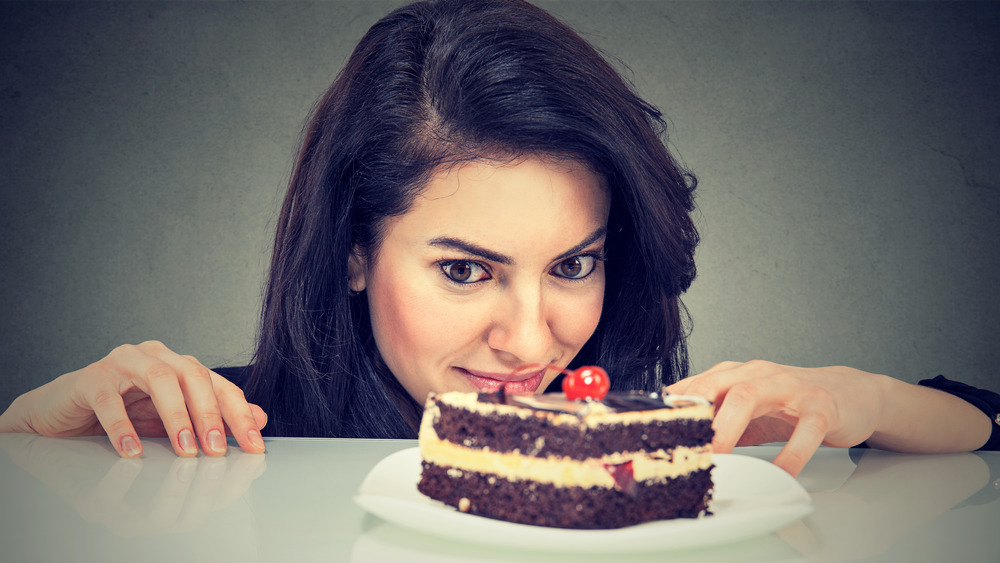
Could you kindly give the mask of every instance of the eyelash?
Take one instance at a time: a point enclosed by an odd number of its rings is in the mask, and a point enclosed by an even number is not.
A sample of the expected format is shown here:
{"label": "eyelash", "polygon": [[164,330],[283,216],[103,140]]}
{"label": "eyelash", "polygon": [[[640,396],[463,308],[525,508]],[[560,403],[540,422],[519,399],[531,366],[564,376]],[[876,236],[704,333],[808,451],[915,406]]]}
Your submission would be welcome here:
{"label": "eyelash", "polygon": [[598,263],[602,263],[607,259],[603,253],[585,253],[566,258],[555,265],[553,269],[557,268],[561,265],[569,261],[576,259],[592,259],[593,263],[587,273],[581,277],[573,278],[562,276],[556,276],[568,282],[583,282],[589,278],[594,272],[597,269]]}
{"label": "eyelash", "polygon": [[[466,260],[460,259],[458,260],[442,260],[437,263],[445,279],[452,284],[460,286],[471,286],[492,279],[492,275],[487,266],[479,262],[472,260]],[[458,281],[451,277],[448,272],[448,268],[457,264],[466,264],[480,268],[488,276],[484,279],[471,282]]]}
{"label": "eyelash", "polygon": [[[437,265],[440,269],[442,274],[447,281],[458,286],[469,286],[484,282],[493,279],[492,273],[486,264],[475,260],[461,259],[438,260]],[[483,271],[487,277],[483,279],[471,282],[459,281],[451,277],[448,272],[448,268],[457,264],[467,264],[477,267]],[[597,263],[602,263],[606,261],[606,257],[604,253],[585,253],[566,258],[555,265],[550,272],[569,260],[590,258],[594,260],[594,264],[586,275],[578,278],[571,278],[554,274],[559,278],[568,282],[582,282],[589,278],[597,268]]]}

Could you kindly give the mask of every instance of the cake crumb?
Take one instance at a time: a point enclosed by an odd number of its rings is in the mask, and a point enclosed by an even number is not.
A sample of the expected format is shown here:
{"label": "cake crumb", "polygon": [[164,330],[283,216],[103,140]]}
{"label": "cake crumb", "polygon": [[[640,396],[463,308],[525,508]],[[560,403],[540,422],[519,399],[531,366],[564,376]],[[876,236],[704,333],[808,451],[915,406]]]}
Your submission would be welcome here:
{"label": "cake crumb", "polygon": [[469,499],[464,497],[460,499],[458,506],[459,511],[464,513],[468,512],[470,508],[470,504],[471,504]]}

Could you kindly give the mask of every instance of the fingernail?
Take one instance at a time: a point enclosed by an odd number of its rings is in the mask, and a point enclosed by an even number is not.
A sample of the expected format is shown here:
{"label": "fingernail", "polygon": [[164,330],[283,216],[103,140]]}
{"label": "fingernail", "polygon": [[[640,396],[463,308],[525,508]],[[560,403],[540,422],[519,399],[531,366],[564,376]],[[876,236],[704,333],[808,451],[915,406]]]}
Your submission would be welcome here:
{"label": "fingernail", "polygon": [[192,455],[197,455],[197,445],[195,441],[193,433],[190,429],[183,429],[178,436],[178,443],[181,449],[185,454]]}
{"label": "fingernail", "polygon": [[207,435],[209,448],[215,453],[222,454],[226,452],[226,440],[223,434],[217,429],[213,429]]}
{"label": "fingernail", "polygon": [[262,450],[265,448],[261,433],[255,429],[250,429],[247,434],[248,440],[252,446],[258,449]]}
{"label": "fingernail", "polygon": [[132,435],[126,435],[121,439],[120,450],[127,457],[137,457],[142,453],[138,442]]}

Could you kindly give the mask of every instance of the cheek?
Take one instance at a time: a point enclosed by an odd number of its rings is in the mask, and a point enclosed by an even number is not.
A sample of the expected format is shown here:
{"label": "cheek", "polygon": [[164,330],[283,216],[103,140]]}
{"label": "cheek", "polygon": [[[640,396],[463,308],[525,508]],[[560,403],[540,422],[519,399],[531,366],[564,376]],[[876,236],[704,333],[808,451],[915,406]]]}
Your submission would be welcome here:
{"label": "cheek", "polygon": [[428,390],[441,390],[449,358],[466,347],[471,337],[468,315],[436,296],[433,291],[421,285],[382,277],[380,283],[369,285],[368,292],[373,330],[379,351],[386,364],[403,386],[421,403]]}
{"label": "cheek", "polygon": [[418,358],[437,346],[436,341],[439,331],[440,315],[435,315],[421,304],[427,303],[407,288],[405,284],[379,285],[370,288],[369,299],[373,328],[380,352],[397,374],[393,360],[397,358]]}
{"label": "cheek", "polygon": [[436,333],[428,324],[430,318],[417,310],[402,286],[394,286],[390,284],[373,284],[368,287],[369,307],[373,333],[378,350],[385,364],[404,388],[419,404],[430,390],[424,366],[426,351],[433,348],[434,342],[429,340]]}
{"label": "cheek", "polygon": [[600,319],[603,303],[603,286],[600,291],[595,291],[583,297],[559,302],[552,328],[554,334],[559,341],[578,352],[594,332]]}

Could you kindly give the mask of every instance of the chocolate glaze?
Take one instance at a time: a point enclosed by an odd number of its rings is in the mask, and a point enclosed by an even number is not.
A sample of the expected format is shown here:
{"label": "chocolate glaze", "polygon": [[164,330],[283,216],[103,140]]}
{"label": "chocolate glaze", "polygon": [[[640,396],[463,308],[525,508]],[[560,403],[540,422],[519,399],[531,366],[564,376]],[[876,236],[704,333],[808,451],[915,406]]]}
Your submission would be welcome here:
{"label": "chocolate glaze", "polygon": [[587,399],[583,400],[568,400],[563,393],[548,393],[540,395],[508,395],[501,389],[496,393],[479,393],[478,398],[481,403],[501,404],[547,411],[560,412],[581,415],[586,414],[592,404],[601,404],[607,407],[610,411],[619,413],[677,408],[692,406],[694,402],[685,400],[666,402],[670,396],[657,393],[627,392],[611,392],[602,400]]}

